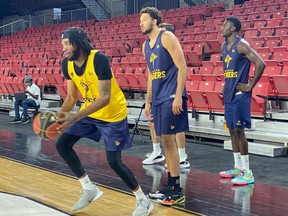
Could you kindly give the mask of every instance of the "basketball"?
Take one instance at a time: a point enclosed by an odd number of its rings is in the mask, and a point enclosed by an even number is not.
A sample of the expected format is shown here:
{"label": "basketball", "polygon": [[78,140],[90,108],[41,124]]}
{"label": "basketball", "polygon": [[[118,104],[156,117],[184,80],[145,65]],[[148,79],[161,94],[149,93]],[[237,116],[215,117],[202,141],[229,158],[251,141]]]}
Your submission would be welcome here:
{"label": "basketball", "polygon": [[44,111],[46,112],[41,112],[36,115],[33,121],[33,131],[41,137],[41,139],[46,140],[50,140],[56,138],[60,133],[55,129],[61,124],[55,121],[59,118],[58,113],[50,111]]}

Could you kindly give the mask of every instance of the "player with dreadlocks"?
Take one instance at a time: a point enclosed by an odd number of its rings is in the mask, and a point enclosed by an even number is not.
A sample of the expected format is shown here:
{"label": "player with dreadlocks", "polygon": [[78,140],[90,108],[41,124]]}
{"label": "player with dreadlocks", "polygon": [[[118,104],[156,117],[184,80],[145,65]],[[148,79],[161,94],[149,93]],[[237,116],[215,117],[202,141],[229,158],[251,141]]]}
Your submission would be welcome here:
{"label": "player with dreadlocks", "polygon": [[[62,133],[56,143],[57,150],[62,157],[79,180],[82,186],[82,192],[79,200],[71,209],[75,211],[85,207],[91,202],[100,198],[102,194],[98,187],[92,184],[82,165],[80,160],[73,148],[74,144],[82,137],[89,138],[98,142],[101,136],[103,137],[105,144],[107,160],[110,166],[123,181],[133,192],[137,199],[136,209],[131,216],[143,216],[149,215],[153,208],[153,206],[148,198],[144,194],[136,179],[131,171],[122,161],[121,156],[121,152],[131,147],[131,142],[127,120],[127,110],[125,97],[118,85],[111,71],[109,58],[101,52],[93,49],[85,31],[80,28],[73,27],[64,31],[62,35],[62,44],[65,57],[62,62],[62,70],[67,82],[67,96],[65,99],[60,111],[60,125],[58,129]],[[84,103],[78,112],[74,113],[70,112],[77,102],[78,96],[78,89],[82,96]]]}

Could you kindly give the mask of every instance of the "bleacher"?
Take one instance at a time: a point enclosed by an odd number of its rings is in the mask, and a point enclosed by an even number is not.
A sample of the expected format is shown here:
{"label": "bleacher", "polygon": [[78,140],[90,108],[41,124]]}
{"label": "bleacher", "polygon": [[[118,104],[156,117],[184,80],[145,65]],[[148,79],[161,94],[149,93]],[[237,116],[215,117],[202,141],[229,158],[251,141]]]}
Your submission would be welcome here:
{"label": "bleacher", "polygon": [[[247,1],[241,5],[234,5],[230,10],[225,10],[227,4],[223,3],[171,9],[162,12],[165,22],[170,22],[175,26],[176,32],[183,49],[188,68],[186,85],[189,96],[188,106],[194,120],[199,120],[199,115],[209,115],[208,121],[216,122],[217,116],[223,117],[224,107],[222,93],[222,87],[224,79],[221,57],[221,45],[224,41],[220,29],[226,17],[233,15],[237,16],[242,22],[242,35],[266,62],[267,66],[261,79],[254,90],[251,108],[253,118],[262,120],[273,119],[273,113],[267,114],[267,100],[286,100],[288,96],[288,45],[288,19],[287,15],[288,7],[288,0],[255,0]],[[66,97],[66,83],[61,71],[62,49],[60,39],[62,31],[71,26],[78,26],[87,31],[94,47],[106,53],[111,59],[112,68],[118,83],[122,90],[128,92],[130,96],[139,93],[144,96],[147,86],[147,77],[146,62],[142,54],[141,46],[145,39],[140,30],[138,13],[124,16],[113,17],[108,20],[97,22],[93,20],[79,21],[35,27],[30,27],[25,30],[0,39],[0,94],[7,96],[24,88],[23,83],[24,76],[28,74],[32,76],[36,84],[40,85],[45,94],[54,94],[62,99]],[[251,66],[250,77],[253,78],[254,66]]]}

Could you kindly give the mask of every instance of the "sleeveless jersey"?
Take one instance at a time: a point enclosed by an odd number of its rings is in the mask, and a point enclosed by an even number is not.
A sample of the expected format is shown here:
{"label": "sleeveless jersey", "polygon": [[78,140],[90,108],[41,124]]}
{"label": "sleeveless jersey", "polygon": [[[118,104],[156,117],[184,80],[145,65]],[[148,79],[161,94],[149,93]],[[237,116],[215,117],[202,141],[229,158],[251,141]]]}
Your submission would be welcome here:
{"label": "sleeveless jersey", "polygon": [[[74,82],[83,98],[84,104],[80,109],[81,110],[85,109],[89,106],[96,100],[100,97],[99,90],[98,82],[98,78],[94,68],[94,57],[97,51],[98,50],[92,50],[89,55],[87,61],[86,67],[83,75],[79,76],[74,71],[73,61],[68,61],[68,74],[73,82]],[[122,120],[126,118],[127,114],[126,100],[124,95],[118,85],[116,81],[113,73],[112,72],[113,77],[111,79],[111,95],[109,104],[96,112],[89,115],[89,117],[107,122],[117,122]]]}
{"label": "sleeveless jersey", "polygon": [[[178,68],[175,65],[169,53],[163,46],[161,41],[161,37],[164,31],[162,30],[157,37],[156,42],[153,48],[149,47],[150,38],[147,39],[145,45],[145,56],[147,64],[151,74],[152,82],[152,105],[156,106],[168,100],[175,98],[175,96],[177,85]],[[183,94],[184,97],[187,97],[186,89],[184,89]]]}
{"label": "sleeveless jersey", "polygon": [[227,50],[228,41],[224,41],[222,54],[223,58],[223,65],[225,81],[224,96],[224,102],[231,102],[235,95],[237,91],[236,87],[238,83],[241,83],[248,84],[250,66],[251,64],[249,59],[248,59],[243,55],[238,52],[237,45],[239,41],[244,39],[237,37],[236,38],[233,44],[230,49],[231,50]]}

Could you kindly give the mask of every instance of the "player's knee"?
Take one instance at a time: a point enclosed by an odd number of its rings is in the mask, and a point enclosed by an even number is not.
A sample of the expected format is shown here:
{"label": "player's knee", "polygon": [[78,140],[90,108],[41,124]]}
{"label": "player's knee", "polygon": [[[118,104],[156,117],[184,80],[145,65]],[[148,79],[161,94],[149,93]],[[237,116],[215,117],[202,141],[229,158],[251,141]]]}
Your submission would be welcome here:
{"label": "player's knee", "polygon": [[115,170],[119,169],[120,165],[120,163],[116,158],[112,158],[110,157],[108,158],[107,159],[108,163],[110,167],[114,170]]}

